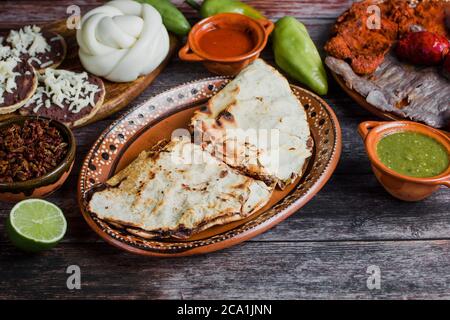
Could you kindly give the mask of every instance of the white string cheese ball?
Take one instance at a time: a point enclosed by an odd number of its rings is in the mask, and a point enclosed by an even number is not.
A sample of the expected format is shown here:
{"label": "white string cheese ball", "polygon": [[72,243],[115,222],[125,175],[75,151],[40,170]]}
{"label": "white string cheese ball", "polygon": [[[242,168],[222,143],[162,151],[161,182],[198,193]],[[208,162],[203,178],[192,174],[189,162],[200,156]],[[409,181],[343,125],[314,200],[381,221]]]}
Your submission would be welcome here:
{"label": "white string cheese ball", "polygon": [[126,82],[135,80],[139,76],[147,74],[151,72],[160,65],[167,55],[169,50],[169,36],[158,11],[148,4],[143,4],[130,0],[113,0],[88,12],[81,20],[81,28],[77,30],[77,41],[79,45],[79,57],[85,69],[93,74],[103,77],[114,82]]}

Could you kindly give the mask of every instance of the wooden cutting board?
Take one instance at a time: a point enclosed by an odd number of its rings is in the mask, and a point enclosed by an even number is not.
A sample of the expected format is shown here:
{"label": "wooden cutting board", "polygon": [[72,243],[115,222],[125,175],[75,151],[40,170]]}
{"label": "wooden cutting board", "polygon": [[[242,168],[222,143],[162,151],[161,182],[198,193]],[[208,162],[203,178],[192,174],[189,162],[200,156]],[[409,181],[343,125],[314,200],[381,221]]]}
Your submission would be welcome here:
{"label": "wooden cutting board", "polygon": [[[177,50],[180,41],[174,35],[170,34],[170,44],[169,53],[166,59],[150,74],[143,76],[132,82],[124,83],[114,83],[107,80],[103,79],[105,85],[106,93],[103,105],[94,117],[87,122],[83,126],[103,119],[117,112],[125,107],[148,87],[166,66],[172,56]],[[82,71],[84,70],[78,57],[78,47],[75,36],[76,32],[67,28],[66,24],[66,20],[60,20],[55,22],[43,25],[42,28],[46,30],[53,31],[63,36],[67,44],[67,56],[59,68],[74,71]],[[4,119],[9,118],[18,114],[0,115],[0,121]]]}

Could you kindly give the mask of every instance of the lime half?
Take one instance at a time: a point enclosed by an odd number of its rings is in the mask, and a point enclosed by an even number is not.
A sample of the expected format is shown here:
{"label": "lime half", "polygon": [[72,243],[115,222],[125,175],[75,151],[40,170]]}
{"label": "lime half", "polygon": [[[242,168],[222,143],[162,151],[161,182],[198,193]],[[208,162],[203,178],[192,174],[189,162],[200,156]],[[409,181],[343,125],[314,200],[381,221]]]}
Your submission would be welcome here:
{"label": "lime half", "polygon": [[7,231],[11,241],[17,247],[26,251],[36,252],[51,248],[57,244],[63,237],[66,232],[67,226],[66,220],[60,208],[53,204],[47,201],[39,199],[31,199],[18,202],[11,211],[10,215],[7,222]]}

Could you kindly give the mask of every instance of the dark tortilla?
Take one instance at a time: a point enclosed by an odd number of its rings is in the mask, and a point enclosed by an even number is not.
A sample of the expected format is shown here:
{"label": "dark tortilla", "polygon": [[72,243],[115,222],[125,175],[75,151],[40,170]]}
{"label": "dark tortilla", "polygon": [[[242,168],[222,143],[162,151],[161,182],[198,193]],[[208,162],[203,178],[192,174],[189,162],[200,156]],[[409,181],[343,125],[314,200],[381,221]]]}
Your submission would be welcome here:
{"label": "dark tortilla", "polygon": [[[41,61],[41,64],[38,64],[34,59],[29,63],[41,73],[44,69],[49,67],[56,68],[61,64],[65,57],[66,53],[66,45],[63,37],[53,32],[45,31],[40,32],[46,40],[50,47],[50,51],[45,52],[36,54],[35,57]],[[53,63],[45,67],[41,67],[50,61],[54,62]],[[50,39],[57,37],[59,38],[53,41]],[[30,58],[29,55],[24,55],[28,58]]]}
{"label": "dark tortilla", "polygon": [[[3,103],[0,103],[0,108],[12,106],[21,102],[29,98],[30,94],[34,91],[35,87],[35,78],[36,76],[33,68],[30,64],[23,60],[20,60],[17,64],[13,71],[21,74],[15,77],[15,81],[17,86],[11,93],[5,91],[3,95],[4,101]],[[28,70],[29,74],[25,74]]]}
{"label": "dark tortilla", "polygon": [[[101,89],[100,91],[95,94],[94,103],[95,101],[95,108],[89,105],[84,108],[78,113],[74,113],[68,110],[69,103],[62,103],[66,107],[63,109],[58,106],[53,104],[48,108],[42,105],[37,112],[32,111],[36,106],[35,102],[25,106],[20,109],[20,114],[25,115],[37,115],[46,117],[57,120],[69,125],[73,125],[75,122],[87,117],[91,116],[92,112],[98,110],[98,106],[102,104],[105,93],[105,89],[102,81],[100,78],[90,75],[88,77],[88,82],[95,85]],[[50,98],[43,94],[43,103]],[[38,88],[41,84],[40,82]]]}
{"label": "dark tortilla", "polygon": [[[40,65],[39,63],[33,59],[29,62],[37,71],[41,73],[47,68],[51,67],[56,68],[61,64],[64,59],[66,55],[66,44],[64,38],[57,33],[43,30],[41,30],[41,33],[47,42],[50,47],[50,51],[44,51],[46,52],[35,54],[37,55],[33,56],[41,61]],[[20,58],[27,61],[31,58],[29,54],[22,54]],[[10,43],[6,40],[7,36],[4,41],[6,45],[10,46]],[[53,40],[50,40],[56,37],[59,39],[51,41]],[[49,65],[45,64],[51,61],[53,62]],[[46,65],[45,69],[41,66]]]}

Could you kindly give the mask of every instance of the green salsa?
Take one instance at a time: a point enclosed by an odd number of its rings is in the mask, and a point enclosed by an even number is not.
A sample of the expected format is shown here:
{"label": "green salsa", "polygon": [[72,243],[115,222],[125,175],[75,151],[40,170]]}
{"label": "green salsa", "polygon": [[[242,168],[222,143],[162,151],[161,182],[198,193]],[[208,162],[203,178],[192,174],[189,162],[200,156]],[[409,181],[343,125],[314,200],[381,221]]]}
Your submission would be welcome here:
{"label": "green salsa", "polygon": [[408,131],[404,131],[388,135],[380,140],[377,145],[377,155],[382,163],[391,169],[397,172],[408,176],[422,178],[436,176],[445,171],[449,165],[449,156],[444,146],[433,138],[416,132]]}

